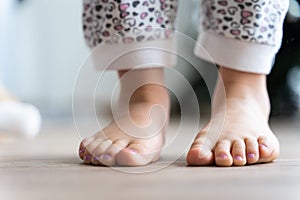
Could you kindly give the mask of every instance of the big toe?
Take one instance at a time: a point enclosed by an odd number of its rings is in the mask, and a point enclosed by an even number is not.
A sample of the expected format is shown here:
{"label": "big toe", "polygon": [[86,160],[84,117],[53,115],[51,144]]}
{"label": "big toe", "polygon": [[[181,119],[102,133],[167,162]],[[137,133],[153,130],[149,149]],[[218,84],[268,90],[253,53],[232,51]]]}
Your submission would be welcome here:
{"label": "big toe", "polygon": [[189,164],[187,165],[197,166],[210,165],[214,164],[214,157],[212,151],[207,148],[206,148],[202,145],[200,146],[192,146],[187,155],[186,162]]}
{"label": "big toe", "polygon": [[127,148],[122,149],[118,154],[116,158],[117,160],[118,165],[127,166],[141,166],[146,165],[159,159],[160,150],[156,150],[152,151],[147,150],[141,144],[133,143],[134,144],[130,144]]}
{"label": "big toe", "polygon": [[279,155],[279,149],[280,149],[278,140],[276,138],[273,140],[267,137],[260,137],[259,139],[258,137],[259,153],[260,155],[259,162],[262,163],[270,162],[276,159]]}

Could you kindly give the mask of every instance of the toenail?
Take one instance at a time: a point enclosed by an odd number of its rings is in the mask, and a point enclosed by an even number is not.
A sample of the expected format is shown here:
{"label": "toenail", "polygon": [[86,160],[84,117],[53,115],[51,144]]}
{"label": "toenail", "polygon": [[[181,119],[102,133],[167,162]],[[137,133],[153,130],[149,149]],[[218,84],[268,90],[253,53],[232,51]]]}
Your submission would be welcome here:
{"label": "toenail", "polygon": [[101,156],[101,159],[107,160],[111,159],[111,155],[107,154],[105,154]]}
{"label": "toenail", "polygon": [[133,149],[129,148],[126,149],[131,153],[136,154],[137,154],[137,151]]}
{"label": "toenail", "polygon": [[262,144],[259,145],[262,150],[267,151],[268,149],[268,147],[266,145]]}
{"label": "toenail", "polygon": [[240,156],[235,156],[235,160],[239,160],[240,161],[244,159]]}
{"label": "toenail", "polygon": [[223,153],[218,156],[222,159],[224,159],[228,158],[227,154]]}
{"label": "toenail", "polygon": [[101,157],[99,156],[94,157],[95,160],[100,161]]}
{"label": "toenail", "polygon": [[91,160],[91,156],[90,155],[86,155],[84,159],[84,160],[89,161]]}
{"label": "toenail", "polygon": [[250,159],[251,159],[255,158],[255,154],[251,153],[250,153],[246,156]]}
{"label": "toenail", "polygon": [[83,148],[82,147],[79,151],[80,154],[84,153],[85,149]]}

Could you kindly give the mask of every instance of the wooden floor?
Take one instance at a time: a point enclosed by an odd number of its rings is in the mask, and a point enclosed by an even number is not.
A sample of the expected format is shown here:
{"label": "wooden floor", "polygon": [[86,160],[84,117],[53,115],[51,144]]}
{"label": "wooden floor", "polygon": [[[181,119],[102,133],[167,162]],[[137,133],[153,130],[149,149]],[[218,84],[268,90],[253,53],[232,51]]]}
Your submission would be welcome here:
{"label": "wooden floor", "polygon": [[[41,200],[70,199],[74,200],[93,199],[137,199],[141,200],[160,199],[259,199],[269,200],[278,199],[300,200],[300,120],[285,120],[286,122],[279,120],[274,120],[271,125],[281,141],[281,157],[271,164],[227,168],[207,167],[187,167],[183,156],[176,161],[185,145],[173,146],[174,152],[167,149],[159,162],[146,167],[134,168],[118,168],[96,167],[83,165],[77,155],[77,148],[80,140],[73,123],[46,123],[39,138],[31,142],[5,142],[0,145],[0,200]],[[178,135],[183,141],[182,143],[190,141],[192,137]],[[177,126],[172,123],[171,130]]]}

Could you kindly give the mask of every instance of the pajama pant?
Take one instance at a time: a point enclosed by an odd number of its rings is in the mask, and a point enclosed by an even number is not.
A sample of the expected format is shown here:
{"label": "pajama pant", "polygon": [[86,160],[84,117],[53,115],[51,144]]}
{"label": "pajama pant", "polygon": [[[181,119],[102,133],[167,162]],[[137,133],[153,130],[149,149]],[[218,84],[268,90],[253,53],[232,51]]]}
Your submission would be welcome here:
{"label": "pajama pant", "polygon": [[[112,69],[117,70],[126,69],[130,69],[138,65],[146,68],[151,67],[172,66],[176,64],[176,59],[173,54],[166,52],[170,51],[176,52],[175,22],[178,5],[178,0],[84,0],[83,19],[83,26],[85,39],[89,47],[93,49],[97,47],[93,54],[95,65],[100,69]],[[200,58],[233,69],[246,72],[265,74],[270,73],[274,60],[276,54],[281,46],[283,21],[288,8],[288,0],[202,0],[200,4],[200,15],[199,34],[194,50],[195,55]],[[179,3],[186,3],[187,0],[183,0]],[[207,53],[203,54],[203,48]]]}

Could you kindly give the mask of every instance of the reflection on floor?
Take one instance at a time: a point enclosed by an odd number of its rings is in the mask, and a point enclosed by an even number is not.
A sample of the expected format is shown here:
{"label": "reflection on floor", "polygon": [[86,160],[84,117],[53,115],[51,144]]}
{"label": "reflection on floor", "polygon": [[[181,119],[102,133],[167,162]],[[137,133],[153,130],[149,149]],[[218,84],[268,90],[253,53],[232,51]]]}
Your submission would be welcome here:
{"label": "reflection on floor", "polygon": [[[73,123],[46,123],[39,138],[31,142],[8,142],[0,144],[0,199],[7,200],[21,199],[26,200],[41,199],[45,200],[62,199],[117,199],[139,199],[143,200],[154,199],[270,199],[299,199],[300,179],[300,150],[299,146],[300,138],[300,123],[295,120],[272,120],[272,126],[281,141],[281,155],[279,159],[270,164],[228,168],[204,167],[186,167],[183,154],[193,138],[193,134],[188,134],[188,127],[184,128],[185,136],[179,133],[169,137],[169,146],[165,150],[161,160],[157,163],[146,167],[130,168],[123,167],[117,168],[96,167],[83,165],[77,155],[77,149],[80,137]],[[169,132],[174,134],[177,124],[173,121]]]}

